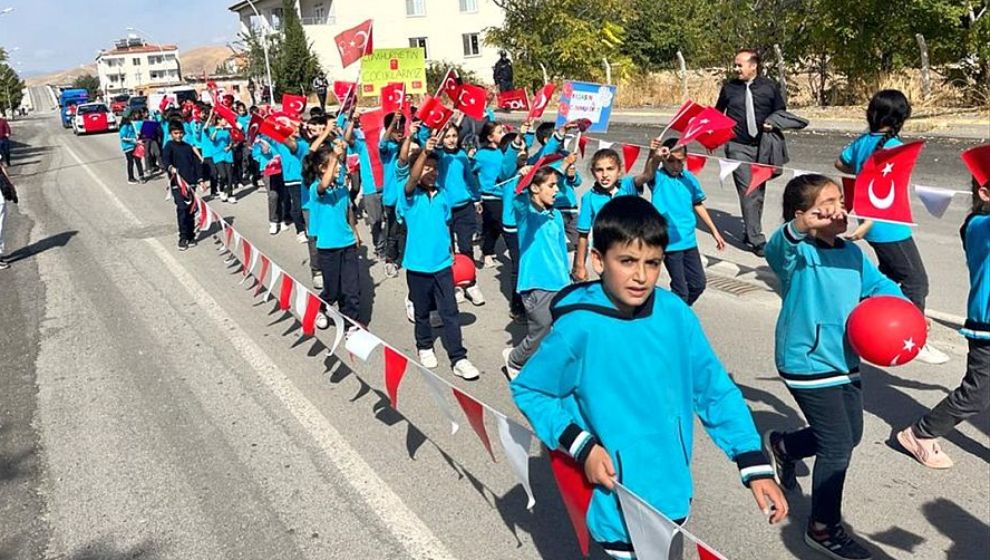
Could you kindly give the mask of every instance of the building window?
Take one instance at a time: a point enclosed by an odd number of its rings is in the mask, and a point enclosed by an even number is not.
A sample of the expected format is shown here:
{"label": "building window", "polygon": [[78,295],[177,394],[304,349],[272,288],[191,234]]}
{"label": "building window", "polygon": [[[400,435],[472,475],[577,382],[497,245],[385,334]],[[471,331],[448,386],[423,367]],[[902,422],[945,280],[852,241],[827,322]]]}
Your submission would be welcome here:
{"label": "building window", "polygon": [[132,65],[139,66],[141,65],[141,59],[139,58],[132,58]]}
{"label": "building window", "polygon": [[428,43],[426,37],[415,37],[409,39],[409,45],[412,49],[418,47],[423,49],[424,55],[425,58],[429,58]]}
{"label": "building window", "polygon": [[406,8],[407,16],[414,17],[425,16],[425,0],[406,0]]}
{"label": "building window", "polygon": [[272,8],[270,11],[270,17],[271,27],[275,29],[280,29],[281,27],[283,12],[282,8]]}
{"label": "building window", "polygon": [[465,13],[476,13],[478,10],[477,4],[477,0],[459,0],[460,12]]}
{"label": "building window", "polygon": [[313,16],[315,20],[319,23],[324,23],[326,16],[324,4],[320,3],[313,6]]}
{"label": "building window", "polygon": [[468,33],[462,34],[463,52],[465,57],[472,57],[480,55],[480,42],[478,33]]}

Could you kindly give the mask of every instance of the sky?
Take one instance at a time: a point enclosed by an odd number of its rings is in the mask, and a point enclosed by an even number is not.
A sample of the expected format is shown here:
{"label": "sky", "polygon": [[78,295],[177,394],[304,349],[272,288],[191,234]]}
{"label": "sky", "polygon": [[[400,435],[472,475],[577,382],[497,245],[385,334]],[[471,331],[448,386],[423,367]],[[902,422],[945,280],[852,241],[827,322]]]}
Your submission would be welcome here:
{"label": "sky", "polygon": [[94,62],[98,50],[112,48],[114,41],[128,35],[127,26],[139,29],[138,35],[153,43],[177,44],[180,52],[204,45],[221,45],[236,38],[239,27],[237,15],[227,9],[235,0],[0,0],[0,11],[13,7],[13,11],[0,16],[0,44],[6,51],[14,69],[23,77],[63,70]]}

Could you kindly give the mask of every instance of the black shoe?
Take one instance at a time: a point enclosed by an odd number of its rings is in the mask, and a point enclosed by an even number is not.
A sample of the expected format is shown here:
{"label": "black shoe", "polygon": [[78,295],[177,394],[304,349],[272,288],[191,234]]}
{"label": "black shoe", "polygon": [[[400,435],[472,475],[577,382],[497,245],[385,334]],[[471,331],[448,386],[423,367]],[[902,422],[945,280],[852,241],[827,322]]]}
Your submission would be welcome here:
{"label": "black shoe", "polygon": [[757,256],[761,258],[765,258],[765,243],[753,247],[753,253]]}
{"label": "black shoe", "polygon": [[188,247],[192,248],[193,247],[198,247],[198,243],[194,236],[193,238],[190,238],[187,242]]}
{"label": "black shoe", "polygon": [[872,554],[847,534],[841,524],[830,526],[820,531],[813,530],[811,522],[804,536],[805,543],[811,548],[831,558],[838,560],[872,560]]}
{"label": "black shoe", "polygon": [[184,251],[188,249],[189,247],[189,241],[183,238],[179,240],[178,245],[178,250],[180,251]]}
{"label": "black shoe", "polygon": [[768,431],[764,433],[763,440],[764,451],[772,463],[776,477],[779,483],[784,489],[789,491],[797,488],[797,483],[795,469],[795,462],[786,456],[780,449],[780,442],[782,438],[782,434],[775,431]]}

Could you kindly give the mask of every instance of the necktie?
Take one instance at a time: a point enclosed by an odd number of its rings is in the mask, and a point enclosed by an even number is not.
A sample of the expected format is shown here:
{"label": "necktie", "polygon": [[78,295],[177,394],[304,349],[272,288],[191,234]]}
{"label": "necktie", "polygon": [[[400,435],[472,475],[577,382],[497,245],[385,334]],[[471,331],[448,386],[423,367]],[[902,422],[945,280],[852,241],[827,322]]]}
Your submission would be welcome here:
{"label": "necktie", "polygon": [[750,136],[754,138],[758,135],[758,131],[755,114],[754,103],[752,93],[750,87],[752,82],[746,82],[746,95],[745,100],[746,118],[747,130]]}

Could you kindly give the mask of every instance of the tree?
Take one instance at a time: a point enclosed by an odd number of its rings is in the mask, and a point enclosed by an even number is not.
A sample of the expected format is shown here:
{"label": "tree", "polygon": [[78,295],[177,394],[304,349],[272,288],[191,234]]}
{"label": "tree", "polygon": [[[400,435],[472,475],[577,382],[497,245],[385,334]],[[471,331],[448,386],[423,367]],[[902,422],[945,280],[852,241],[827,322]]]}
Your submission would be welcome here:
{"label": "tree", "polygon": [[10,109],[14,109],[20,106],[23,96],[23,92],[25,88],[25,84],[11,67],[4,63],[0,63],[0,110],[6,113]]}
{"label": "tree", "polygon": [[243,71],[260,85],[267,81],[267,69],[265,59],[265,46],[267,45],[269,59],[273,65],[272,70],[273,74],[272,79],[276,81],[278,67],[277,63],[281,49],[281,36],[275,33],[267,34],[256,34],[252,28],[248,34],[240,33],[240,40],[245,48],[247,55],[247,66]]}
{"label": "tree", "polygon": [[308,41],[297,13],[295,0],[283,0],[282,42],[276,66],[272,71],[278,76],[273,78],[276,83],[276,94],[291,92],[306,93],[306,88],[320,71],[320,65]]}
{"label": "tree", "polygon": [[72,85],[75,88],[85,89],[88,91],[90,99],[94,99],[98,91],[100,91],[100,83],[98,78],[88,73],[83,75],[76,77]]}
{"label": "tree", "polygon": [[437,91],[448,70],[454,69],[462,81],[466,83],[479,83],[480,79],[474,72],[466,69],[459,65],[445,61],[428,61],[426,69],[427,88],[427,92],[432,95]]}

